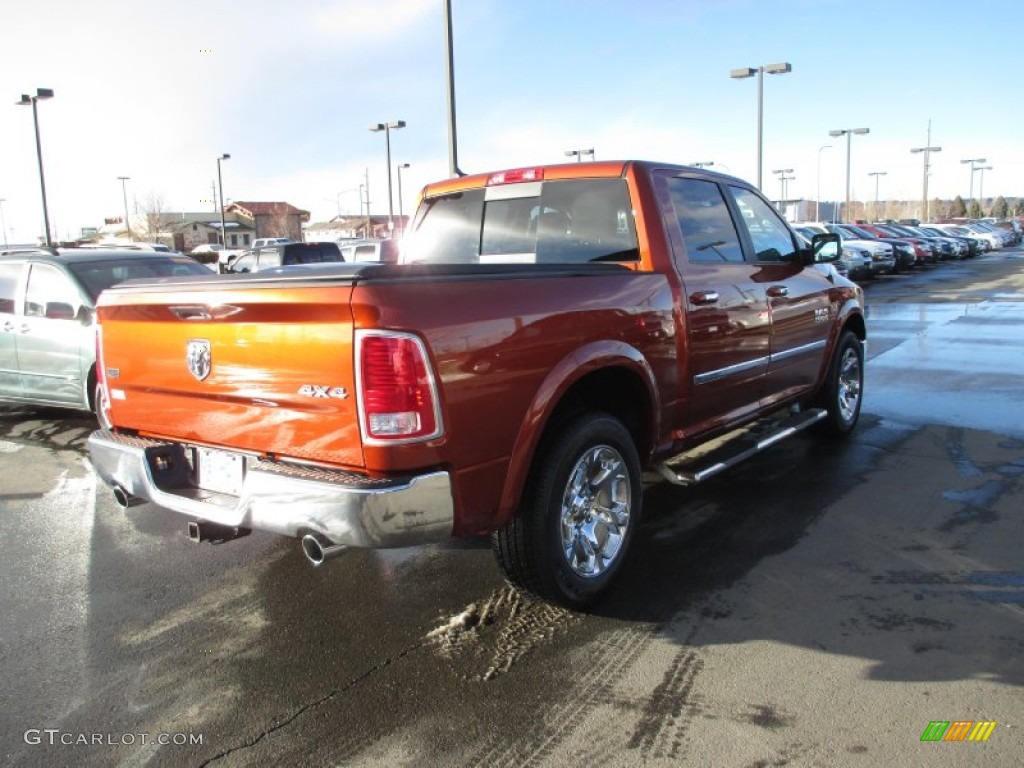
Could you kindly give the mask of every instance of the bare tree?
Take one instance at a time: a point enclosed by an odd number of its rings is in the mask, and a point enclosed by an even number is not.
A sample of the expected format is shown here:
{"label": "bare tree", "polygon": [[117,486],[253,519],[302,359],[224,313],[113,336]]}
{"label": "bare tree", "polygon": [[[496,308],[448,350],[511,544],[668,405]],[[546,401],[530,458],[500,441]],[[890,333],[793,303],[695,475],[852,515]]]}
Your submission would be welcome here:
{"label": "bare tree", "polygon": [[145,241],[173,245],[173,231],[178,220],[167,209],[163,195],[152,191],[141,200],[136,201],[137,210],[142,209],[141,225],[136,225],[134,229]]}

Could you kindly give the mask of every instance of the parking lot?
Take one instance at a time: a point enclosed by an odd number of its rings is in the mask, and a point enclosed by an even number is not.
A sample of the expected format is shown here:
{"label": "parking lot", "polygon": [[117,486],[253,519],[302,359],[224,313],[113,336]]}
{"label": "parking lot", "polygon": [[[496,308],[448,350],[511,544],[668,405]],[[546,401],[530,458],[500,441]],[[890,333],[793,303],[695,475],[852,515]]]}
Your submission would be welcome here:
{"label": "parking lot", "polygon": [[[148,505],[122,510],[92,472],[83,447],[94,420],[68,412],[0,407],[0,512],[3,516],[0,645],[0,763],[12,765],[508,765],[678,765],[737,766],[1020,765],[1024,747],[1024,565],[1024,247],[869,282],[868,357],[863,419],[851,441],[831,444],[800,436],[694,489],[650,485],[641,536],[622,584],[589,615],[527,601],[502,582],[486,541],[404,550],[349,553],[318,570],[309,567],[296,542],[257,533],[220,546],[192,544],[185,534],[185,520]],[[995,722],[987,741],[921,741],[935,721]]]}

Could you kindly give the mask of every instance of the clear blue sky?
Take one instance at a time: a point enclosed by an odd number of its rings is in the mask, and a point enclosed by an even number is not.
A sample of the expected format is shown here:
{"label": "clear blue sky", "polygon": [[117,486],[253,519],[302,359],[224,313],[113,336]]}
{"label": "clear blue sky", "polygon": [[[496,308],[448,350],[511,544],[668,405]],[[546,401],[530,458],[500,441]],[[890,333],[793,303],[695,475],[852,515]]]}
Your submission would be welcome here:
{"label": "clear blue sky", "polygon": [[[851,185],[854,199],[874,199],[873,171],[882,171],[880,198],[920,198],[923,178],[922,156],[909,149],[926,146],[931,119],[932,164],[928,197],[968,196],[972,174],[960,159],[985,157],[992,170],[974,175],[974,194],[1024,196],[1024,97],[1019,52],[1024,42],[1024,9],[1011,0],[963,2],[870,0],[453,0],[460,167],[469,172],[564,161],[565,149],[593,147],[599,159],[640,158],[686,163],[707,161],[744,178],[755,179],[757,80],[731,80],[730,69],[790,61],[793,73],[764,78],[764,188],[771,198],[780,195],[773,169],[794,168],[787,196],[815,198],[819,174],[822,200],[844,197],[846,140],[829,138],[830,129],[869,127],[871,134],[853,137]],[[393,163],[411,163],[402,178],[406,213],[422,184],[448,175],[442,0],[315,0],[224,2],[220,0],[35,0],[5,7],[0,86],[9,106],[0,108],[0,191],[9,239],[25,243],[43,230],[31,110],[13,105],[20,95],[47,86],[57,95],[38,105],[51,219],[61,238],[123,212],[120,176],[128,176],[129,207],[157,194],[169,210],[209,210],[218,155],[233,155],[223,164],[225,197],[236,200],[284,200],[312,212],[315,220],[359,209],[356,189],[368,171],[373,213],[387,213],[384,136],[368,131],[368,124],[403,118],[409,127],[391,134]]]}

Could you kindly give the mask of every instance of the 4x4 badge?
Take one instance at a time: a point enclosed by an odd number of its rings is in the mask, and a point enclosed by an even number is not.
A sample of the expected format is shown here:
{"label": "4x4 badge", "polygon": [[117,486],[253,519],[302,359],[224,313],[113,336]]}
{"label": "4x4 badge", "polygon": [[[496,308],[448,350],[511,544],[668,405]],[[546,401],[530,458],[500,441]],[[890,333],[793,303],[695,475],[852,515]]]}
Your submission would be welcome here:
{"label": "4x4 badge", "polygon": [[211,370],[211,350],[209,340],[201,339],[188,339],[186,360],[189,371],[197,380],[201,381],[208,377]]}

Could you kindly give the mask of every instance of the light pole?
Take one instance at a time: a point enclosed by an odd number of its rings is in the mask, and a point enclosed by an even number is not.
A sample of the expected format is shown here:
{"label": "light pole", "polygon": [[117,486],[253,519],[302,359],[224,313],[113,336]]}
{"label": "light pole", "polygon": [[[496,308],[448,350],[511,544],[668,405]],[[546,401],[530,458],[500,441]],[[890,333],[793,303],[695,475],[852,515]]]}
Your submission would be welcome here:
{"label": "light pole", "polygon": [[875,171],[877,172],[869,172],[869,176],[875,177],[875,184],[876,188],[875,201],[874,217],[876,220],[880,219],[879,214],[879,177],[887,175],[887,172]]}
{"label": "light pole", "polygon": [[595,159],[595,150],[592,148],[588,149],[583,149],[567,150],[563,153],[568,157],[577,157],[577,162],[582,162],[582,157],[585,155],[589,155],[591,159]]}
{"label": "light pole", "polygon": [[8,242],[5,221],[3,211],[3,204],[7,200],[0,198],[0,230],[3,230],[4,246],[5,250],[8,246]]}
{"label": "light pole", "polygon": [[758,75],[758,106],[757,129],[757,185],[760,190],[762,186],[762,156],[763,134],[763,74],[784,74],[792,71],[791,63],[784,62],[769,65],[765,65],[755,68],[742,68],[730,70],[730,77],[734,79],[744,79]]}
{"label": "light pole", "polygon": [[971,163],[970,186],[970,193],[969,200],[973,200],[973,183],[974,173],[978,170],[978,166],[975,164],[981,164],[986,162],[986,158],[976,158],[972,159],[966,159],[960,160],[961,164]]}
{"label": "light pole", "polygon": [[128,241],[132,243],[132,235],[130,225],[128,209],[126,193],[126,181],[132,177],[120,176],[116,178],[122,182],[122,189],[125,218],[124,219],[127,232]]}
{"label": "light pole", "polygon": [[779,176],[780,184],[780,204],[784,207],[786,196],[786,181],[795,177],[785,175],[793,173],[793,168],[774,170],[771,172]]}
{"label": "light pole", "polygon": [[820,172],[821,166],[821,151],[828,148],[832,148],[832,145],[822,145],[818,150],[817,171],[816,175],[817,179],[816,194],[815,221],[820,221],[820,180],[821,176]]}
{"label": "light pole", "polygon": [[715,164],[713,161],[706,161],[702,162],[694,162],[690,164],[692,167],[701,168],[709,167]]}
{"label": "light pole", "polygon": [[386,147],[387,176],[389,201],[388,212],[388,226],[389,232],[393,232],[393,204],[392,183],[390,145],[390,130],[395,129],[400,129],[406,127],[406,122],[402,120],[397,120],[385,123],[377,123],[370,126],[369,130],[373,132],[385,131]]}
{"label": "light pole", "polygon": [[845,188],[845,206],[844,217],[845,221],[849,222],[850,207],[850,179],[851,157],[851,137],[853,134],[862,135],[870,132],[870,128],[858,128],[854,129],[839,129],[830,131],[829,135],[833,137],[838,137],[846,135],[847,139],[846,187]]}
{"label": "light pole", "polygon": [[927,137],[928,142],[926,146],[917,148],[912,148],[910,153],[923,153],[923,183],[922,212],[923,220],[927,222],[929,218],[928,185],[929,167],[929,157],[931,152],[939,152],[942,148],[939,146],[930,146],[931,122],[929,119]]}
{"label": "light pole", "polygon": [[398,195],[399,209],[399,217],[403,222],[403,232],[404,230],[403,194],[402,191],[402,170],[410,167],[410,163],[397,164]]}
{"label": "light pole", "polygon": [[55,95],[52,89],[37,88],[35,97],[23,93],[16,105],[30,106],[32,107],[38,163],[45,229],[45,243],[48,248],[52,245],[46,195],[38,117],[36,104],[40,100],[50,99]]}
{"label": "light pole", "polygon": [[981,166],[977,169],[980,173],[979,184],[979,209],[984,213],[983,203],[984,203],[983,189],[984,171],[993,169],[993,166]]}
{"label": "light pole", "polygon": [[221,166],[221,161],[230,159],[230,154],[224,153],[217,160],[218,185],[220,209],[220,219],[221,229],[220,231],[222,247],[227,248],[226,237],[224,213],[224,202]]}
{"label": "light pole", "polygon": [[445,38],[447,52],[446,65],[446,79],[447,83],[446,96],[448,112],[449,157],[450,175],[453,177],[466,175],[458,168],[457,147],[456,106],[455,92],[451,0],[444,0]]}

